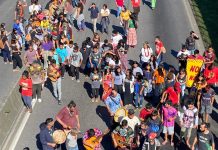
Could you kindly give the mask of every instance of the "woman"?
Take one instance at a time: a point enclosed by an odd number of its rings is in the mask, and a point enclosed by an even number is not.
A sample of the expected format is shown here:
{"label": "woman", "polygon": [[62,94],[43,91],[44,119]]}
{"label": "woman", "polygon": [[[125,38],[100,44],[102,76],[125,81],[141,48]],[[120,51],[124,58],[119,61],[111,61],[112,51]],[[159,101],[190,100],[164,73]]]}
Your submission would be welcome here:
{"label": "woman", "polygon": [[85,29],[85,18],[83,12],[84,7],[82,3],[80,2],[79,2],[76,9],[76,14],[77,24],[79,31],[84,31]]}
{"label": "woman", "polygon": [[134,85],[133,86],[134,80],[134,76],[133,78],[132,72],[129,68],[126,72],[126,76],[124,80],[123,88],[124,96],[124,106],[129,105],[131,105],[133,101]]}
{"label": "woman", "polygon": [[124,35],[127,35],[128,21],[130,18],[131,13],[130,10],[127,9],[126,6],[123,5],[122,10],[120,14],[120,21],[123,27],[124,31]]}
{"label": "woman", "polygon": [[151,57],[149,61],[149,63],[151,66],[152,70],[156,70],[158,66],[156,59],[157,58],[153,55],[151,55]]}
{"label": "woman", "polygon": [[105,100],[110,94],[112,88],[114,88],[114,80],[113,76],[109,67],[106,67],[106,68],[103,73],[102,82],[103,92],[102,99]]}
{"label": "woman", "polygon": [[17,40],[13,39],[12,41],[11,39],[11,47],[12,53],[13,67],[13,72],[19,71],[19,70],[15,68],[19,67],[21,69],[23,65],[22,62],[21,58],[20,57],[21,53],[20,48],[20,46]]}
{"label": "woman", "polygon": [[44,65],[44,69],[47,69],[48,67],[48,56],[51,56],[51,51],[53,47],[53,43],[48,35],[47,35],[45,36],[44,37],[44,41],[42,43],[42,53]]}
{"label": "woman", "polygon": [[186,79],[187,77],[186,72],[184,68],[181,68],[179,72],[176,77],[176,82],[179,82],[180,83],[181,93],[181,98],[183,98],[185,93],[186,85]]}
{"label": "woman", "polygon": [[98,33],[94,33],[94,35],[92,41],[93,45],[97,45],[95,44],[100,43],[101,39],[100,40],[100,35]]}
{"label": "woman", "polygon": [[136,31],[137,27],[137,24],[134,18],[133,13],[132,15],[131,13],[130,18],[128,21],[128,26],[127,41],[127,45],[128,45],[133,48],[136,46],[137,42],[137,35]]}
{"label": "woman", "polygon": [[6,63],[7,65],[7,61],[9,61],[10,64],[12,64],[12,60],[11,56],[10,47],[6,33],[6,31],[4,30],[2,31],[1,32],[1,38],[3,46],[1,50],[3,57],[5,65]]}
{"label": "woman", "polygon": [[128,58],[127,57],[128,47],[124,41],[125,40],[120,40],[117,46],[117,52],[121,62],[121,67],[123,71],[127,70],[128,68]]}
{"label": "woman", "polygon": [[153,51],[150,46],[148,42],[147,41],[143,44],[143,48],[141,50],[141,64],[143,65],[145,63],[149,62],[149,60],[150,60],[153,53]]}
{"label": "woman", "polygon": [[123,93],[123,85],[125,77],[125,76],[121,70],[121,68],[120,67],[116,67],[115,70],[114,74],[113,72],[112,75],[113,73],[114,83],[114,88],[121,96]]}
{"label": "woman", "polygon": [[108,27],[110,23],[109,14],[110,16],[110,11],[107,7],[107,4],[104,4],[103,7],[100,12],[101,16],[101,23],[100,23],[102,27],[101,30],[102,33],[105,32],[108,34],[109,32],[108,31]]}
{"label": "woman", "polygon": [[163,66],[164,65],[159,65],[158,67],[154,72],[153,77],[153,81],[152,81],[154,85],[154,96],[158,97],[162,94],[164,86],[166,74],[166,72]]}

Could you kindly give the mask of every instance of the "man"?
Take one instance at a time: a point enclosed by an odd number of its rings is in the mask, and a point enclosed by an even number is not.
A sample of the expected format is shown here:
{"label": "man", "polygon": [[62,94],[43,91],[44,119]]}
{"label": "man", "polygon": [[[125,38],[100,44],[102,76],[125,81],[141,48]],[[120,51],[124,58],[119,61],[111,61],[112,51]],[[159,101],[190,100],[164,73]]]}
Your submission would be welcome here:
{"label": "man", "polygon": [[206,51],[205,51],[203,55],[204,59],[205,68],[207,68],[213,64],[215,60],[216,57],[212,46],[210,45]]}
{"label": "man", "polygon": [[52,135],[53,133],[53,128],[54,122],[52,118],[47,118],[45,122],[45,128],[40,131],[40,141],[42,145],[42,149],[45,150],[54,150],[56,146],[56,143],[54,143]]}
{"label": "man", "polygon": [[145,109],[144,107],[140,112],[139,117],[141,121],[146,121],[151,115],[154,110],[154,109],[150,103],[148,103],[145,105]]}
{"label": "man", "polygon": [[35,50],[34,50],[32,45],[29,45],[28,50],[25,52],[24,57],[24,63],[27,67],[31,65],[33,62],[37,62],[37,61],[39,58],[38,52]]}
{"label": "man", "polygon": [[82,63],[83,59],[82,53],[79,51],[79,47],[77,45],[75,46],[70,58],[71,64],[70,69],[71,67],[72,80],[75,80],[75,75],[76,77],[77,82],[80,82],[79,77],[79,70]]}
{"label": "man", "polygon": [[190,57],[187,58],[193,59],[197,59],[204,60],[204,57],[200,55],[200,52],[197,48],[195,51],[194,49],[194,54],[188,56]]}
{"label": "man", "polygon": [[190,53],[187,49],[185,45],[182,45],[182,49],[178,52],[177,56],[178,62],[179,60],[179,64],[181,68],[186,68],[187,63],[187,59],[190,54]]}
{"label": "man", "polygon": [[96,44],[93,48],[93,50],[90,54],[89,59],[90,67],[93,68],[99,68],[100,70],[101,66],[102,55],[99,51],[99,48]]}
{"label": "man", "polygon": [[21,38],[18,39],[20,44],[20,45],[24,45],[25,43],[25,38],[24,40],[25,34],[25,32],[24,27],[22,22],[22,18],[17,18],[19,19],[16,19],[14,24],[13,25],[13,30],[14,28],[17,32],[19,36],[20,35]]}
{"label": "man", "polygon": [[195,40],[198,40],[199,38],[195,32],[193,31],[191,31],[190,34],[190,36],[186,38],[186,40],[185,44],[187,48],[190,52],[192,54],[194,54],[195,49],[196,51],[195,44]]}
{"label": "man", "polygon": [[215,91],[209,86],[211,85],[207,85],[204,89],[201,90],[203,91],[198,93],[197,101],[198,99],[197,104],[198,110],[200,110],[200,114],[202,115],[202,120],[207,123],[208,123],[209,114],[213,113],[212,112],[212,109],[215,98]]}
{"label": "man", "polygon": [[198,126],[198,111],[196,107],[194,106],[194,102],[194,101],[192,100],[188,101],[188,102],[187,106],[183,106],[183,111],[180,116],[180,124],[181,128],[180,137],[180,143],[181,141],[184,137],[186,130],[188,130],[186,142],[186,145],[191,148],[191,146],[189,142],[191,135],[192,128],[197,128]]}
{"label": "man", "polygon": [[55,98],[58,102],[58,103],[60,106],[62,102],[61,101],[61,95],[62,97],[61,88],[61,77],[60,77],[61,75],[59,67],[60,66],[56,64],[56,60],[52,59],[47,72],[48,77],[51,81],[53,88],[53,93],[55,97]]}
{"label": "man", "polygon": [[91,7],[88,9],[90,11],[90,15],[93,25],[93,32],[96,33],[96,28],[97,20],[99,15],[99,11],[98,6],[97,8],[95,3],[92,3]]}
{"label": "man", "polygon": [[115,139],[115,135],[117,135],[121,137],[122,137],[122,139],[129,144],[132,143],[134,135],[134,132],[131,127],[128,126],[128,122],[127,120],[123,120],[121,123],[121,125],[117,126],[115,130],[114,129],[111,136],[112,136],[113,143],[115,148],[118,148],[118,150],[128,150],[127,146],[118,147],[118,144],[120,144],[116,142],[119,142]]}
{"label": "man", "polygon": [[112,89],[111,95],[107,97],[107,99],[105,101],[106,107],[109,113],[110,117],[110,122],[111,128],[115,128],[114,127],[116,123],[114,121],[114,117],[115,113],[119,108],[123,106],[123,102],[122,102],[120,94],[116,92],[118,91],[114,90],[116,89]]}
{"label": "man", "polygon": [[59,57],[59,61],[60,65],[61,75],[62,79],[64,79],[65,67],[65,66],[67,62],[67,56],[68,54],[66,48],[64,48],[64,44],[62,43],[60,43],[59,46],[60,47],[56,49],[56,53],[57,53]]}
{"label": "man", "polygon": [[163,53],[166,53],[166,51],[164,52],[165,49],[163,43],[160,38],[160,36],[156,36],[155,39],[155,46],[156,50],[155,50],[157,57],[157,63],[158,65],[162,62],[163,58]]}
{"label": "man", "polygon": [[134,19],[138,20],[138,15],[140,11],[140,4],[141,0],[131,0],[132,5],[133,9],[133,12],[136,16],[136,18]]}
{"label": "man", "polygon": [[133,131],[135,131],[136,127],[137,129],[140,124],[140,120],[138,119],[139,118],[134,115],[135,113],[136,112],[132,109],[129,109],[128,112],[128,116],[125,117],[121,120],[127,120],[128,124],[128,126],[132,128]]}
{"label": "man", "polygon": [[24,19],[24,9],[27,5],[26,1],[25,3],[24,1],[23,4],[21,0],[18,0],[15,8],[15,19],[21,18]]}
{"label": "man", "polygon": [[197,136],[195,138],[192,146],[192,150],[195,150],[195,144],[197,144],[197,146],[196,150],[215,150],[215,144],[213,135],[209,130],[210,124],[208,123],[203,122],[200,126],[200,132],[197,132]]}
{"label": "man", "polygon": [[80,124],[78,110],[74,101],[70,101],[70,103],[59,111],[59,112],[56,116],[56,118],[57,122],[62,126],[59,128],[64,129],[71,129],[75,128],[80,129]]}

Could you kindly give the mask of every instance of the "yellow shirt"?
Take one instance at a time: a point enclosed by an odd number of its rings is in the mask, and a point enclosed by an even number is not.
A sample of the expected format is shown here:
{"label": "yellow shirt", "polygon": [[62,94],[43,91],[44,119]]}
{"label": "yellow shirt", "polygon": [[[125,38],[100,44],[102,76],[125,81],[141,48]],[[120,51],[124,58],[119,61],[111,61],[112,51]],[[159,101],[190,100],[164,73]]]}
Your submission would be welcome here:
{"label": "yellow shirt", "polygon": [[130,18],[131,12],[128,10],[124,12],[122,10],[120,15],[123,20],[128,21]]}
{"label": "yellow shirt", "polygon": [[46,28],[50,27],[49,26],[49,20],[44,20],[42,21],[41,22],[41,27]]}

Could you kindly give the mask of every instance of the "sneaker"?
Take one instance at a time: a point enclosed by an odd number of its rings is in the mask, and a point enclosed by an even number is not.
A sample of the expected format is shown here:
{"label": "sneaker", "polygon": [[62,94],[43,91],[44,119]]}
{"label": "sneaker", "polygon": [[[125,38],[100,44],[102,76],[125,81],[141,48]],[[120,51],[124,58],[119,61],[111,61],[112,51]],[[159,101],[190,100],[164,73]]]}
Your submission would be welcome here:
{"label": "sneaker", "polygon": [[7,62],[4,62],[4,64],[7,64]]}
{"label": "sneaker", "polygon": [[64,79],[64,77],[60,77],[63,79]]}
{"label": "sneaker", "polygon": [[41,103],[43,101],[40,99],[38,99],[38,102]]}
{"label": "sneaker", "polygon": [[36,101],[35,97],[34,99],[32,99],[33,102],[37,102]]}
{"label": "sneaker", "polygon": [[95,98],[93,97],[91,100],[91,102],[95,102]]}
{"label": "sneaker", "polygon": [[75,77],[72,77],[71,80],[75,80]]}
{"label": "sneaker", "polygon": [[61,105],[62,103],[62,101],[60,100],[58,100],[58,105]]}
{"label": "sneaker", "polygon": [[95,102],[99,102],[99,98],[98,96],[95,100]]}
{"label": "sneaker", "polygon": [[78,83],[81,81],[78,79],[77,82]]}

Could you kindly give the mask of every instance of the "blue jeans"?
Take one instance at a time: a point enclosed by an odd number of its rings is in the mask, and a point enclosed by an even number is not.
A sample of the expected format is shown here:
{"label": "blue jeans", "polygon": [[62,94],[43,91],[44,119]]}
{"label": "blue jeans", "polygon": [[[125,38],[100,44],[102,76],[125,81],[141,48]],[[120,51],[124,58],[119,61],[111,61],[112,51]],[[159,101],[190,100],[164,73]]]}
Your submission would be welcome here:
{"label": "blue jeans", "polygon": [[155,84],[154,89],[154,96],[158,97],[162,94],[163,90],[163,86],[165,85],[162,84]]}
{"label": "blue jeans", "polygon": [[81,22],[77,21],[77,25],[80,31],[81,30],[85,30],[85,21],[83,19]]}
{"label": "blue jeans", "polygon": [[119,17],[122,10],[122,7],[118,6],[117,9],[117,17]]}
{"label": "blue jeans", "polygon": [[67,150],[79,150],[78,145],[74,146],[76,147],[68,147]]}
{"label": "blue jeans", "polygon": [[135,94],[134,98],[135,106],[138,107],[138,106],[142,107],[143,99],[144,98],[143,95],[138,94],[140,93],[133,93]]}
{"label": "blue jeans", "polygon": [[5,62],[10,61],[8,62],[12,62],[11,52],[10,52],[8,48],[3,49],[1,50],[2,52],[3,57],[4,61]]}
{"label": "blue jeans", "polygon": [[159,66],[163,59],[163,53],[161,53],[159,57],[158,57],[156,61],[157,61],[158,66]]}
{"label": "blue jeans", "polygon": [[26,107],[30,109],[32,109],[32,103],[31,105],[32,97],[30,96],[26,96],[22,95],[22,98]]}
{"label": "blue jeans", "polygon": [[57,81],[53,82],[52,81],[53,89],[53,93],[56,99],[61,100],[62,93],[61,90],[61,78],[59,77]]}

